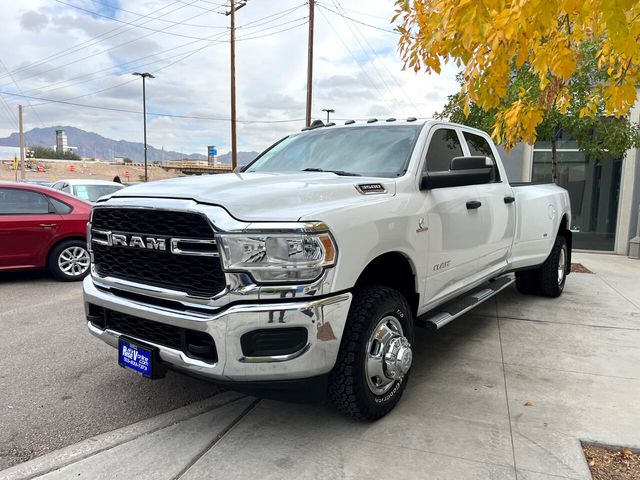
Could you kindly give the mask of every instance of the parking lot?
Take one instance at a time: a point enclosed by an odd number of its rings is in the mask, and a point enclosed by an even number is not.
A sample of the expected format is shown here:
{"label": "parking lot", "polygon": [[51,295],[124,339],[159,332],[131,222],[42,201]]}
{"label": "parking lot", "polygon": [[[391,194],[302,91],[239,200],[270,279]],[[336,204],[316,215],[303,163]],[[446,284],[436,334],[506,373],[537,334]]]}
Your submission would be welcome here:
{"label": "parking lot", "polygon": [[217,392],[214,386],[174,375],[161,382],[145,381],[117,367],[113,350],[90,337],[84,326],[79,284],[56,284],[46,277],[4,276],[0,285],[1,319],[9,335],[2,336],[3,361],[0,394],[4,428],[0,433],[3,468],[84,439],[90,439],[0,472],[0,478],[113,478],[130,474],[142,478],[371,478],[381,476],[444,479],[516,479],[591,478],[579,441],[640,448],[640,287],[640,262],[617,256],[577,254],[573,258],[595,273],[572,273],[562,297],[556,300],[519,295],[513,287],[436,333],[418,330],[411,382],[399,406],[382,420],[372,423],[352,421],[324,405],[300,405],[250,398],[228,392],[203,401]]}
{"label": "parking lot", "polygon": [[0,433],[0,470],[100,433],[112,430],[216,394],[220,389],[214,385],[190,378],[170,373],[164,381],[150,382],[118,367],[115,350],[94,338],[87,332],[81,296],[81,284],[57,282],[44,273],[0,273],[0,320],[3,330],[0,340],[0,407],[2,422]]}

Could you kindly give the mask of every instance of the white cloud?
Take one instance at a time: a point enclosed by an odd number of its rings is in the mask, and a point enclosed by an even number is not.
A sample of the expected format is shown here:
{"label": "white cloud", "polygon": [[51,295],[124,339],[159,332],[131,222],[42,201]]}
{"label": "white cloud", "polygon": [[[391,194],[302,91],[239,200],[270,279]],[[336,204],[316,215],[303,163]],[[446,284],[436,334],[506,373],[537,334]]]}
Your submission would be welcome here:
{"label": "white cloud", "polygon": [[[229,118],[229,42],[223,41],[196,52],[208,42],[186,37],[227,39],[228,17],[205,9],[219,8],[209,2],[190,0],[179,4],[154,0],[118,3],[120,7],[148,17],[102,7],[103,2],[115,5],[115,1],[64,0],[84,8],[143,25],[146,29],[112,21],[47,0],[2,1],[3,37],[12,41],[3,43],[0,58],[12,72],[18,87],[4,71],[0,71],[0,90],[54,99],[80,98],[68,101],[126,110],[141,111],[141,82],[128,83],[134,70],[148,71],[157,76],[147,82],[147,109],[152,112],[219,118]],[[447,66],[439,77],[404,71],[397,50],[397,36],[343,19],[318,5],[316,11],[313,118],[325,118],[322,108],[333,108],[335,119],[381,117],[429,116],[442,107],[448,95],[456,91],[455,69]],[[264,36],[302,23],[309,10],[303,0],[282,0],[278,2],[251,2],[237,13],[237,26],[248,25],[237,30],[237,110],[239,119],[268,121],[305,118],[307,43],[307,25],[273,35]],[[140,141],[142,136],[141,115],[30,100],[37,107],[30,109],[25,99],[3,95],[13,110],[19,102],[25,104],[25,128],[56,124],[72,125],[113,138]],[[230,122],[149,116],[148,139],[153,146],[174,150],[204,153],[207,145],[216,144],[221,152],[227,151],[230,143]],[[261,150],[283,136],[302,127],[302,122],[282,123],[238,124],[238,142],[241,150]],[[350,17],[389,30],[394,3],[386,0],[342,0]],[[0,137],[17,130],[4,108],[0,108]],[[336,11],[336,5],[330,1],[321,3]],[[281,11],[283,15],[259,20]],[[106,88],[102,93],[83,96]],[[183,35],[175,36],[149,29]]]}

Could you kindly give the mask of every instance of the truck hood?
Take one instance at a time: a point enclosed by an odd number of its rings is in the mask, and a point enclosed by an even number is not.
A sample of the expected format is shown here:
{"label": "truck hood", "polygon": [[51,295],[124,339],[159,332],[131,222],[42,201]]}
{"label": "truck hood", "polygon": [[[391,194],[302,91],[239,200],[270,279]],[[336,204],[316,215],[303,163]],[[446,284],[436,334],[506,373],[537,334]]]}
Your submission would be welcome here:
{"label": "truck hood", "polygon": [[[270,173],[252,173],[235,173],[176,178],[127,187],[112,194],[110,198],[130,197],[191,199],[201,203],[221,206],[237,219],[245,221],[294,221],[338,207],[344,207],[357,203],[378,200],[383,196],[395,196],[395,179],[386,179],[363,177],[344,177],[322,172]],[[356,187],[365,184],[382,184],[387,192],[364,195]]]}

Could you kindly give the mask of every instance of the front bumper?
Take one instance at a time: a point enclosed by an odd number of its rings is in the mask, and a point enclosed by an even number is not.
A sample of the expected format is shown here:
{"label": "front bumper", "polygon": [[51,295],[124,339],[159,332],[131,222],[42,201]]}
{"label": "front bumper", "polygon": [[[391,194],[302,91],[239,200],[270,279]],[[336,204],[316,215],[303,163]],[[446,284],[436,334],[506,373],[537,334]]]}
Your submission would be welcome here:
{"label": "front bumper", "polygon": [[[207,333],[214,339],[217,352],[217,362],[211,363],[192,358],[184,352],[144,340],[138,340],[158,348],[160,359],[176,369],[214,380],[237,382],[302,379],[327,374],[334,366],[352,297],[351,293],[344,293],[318,299],[273,303],[255,303],[236,305],[210,313],[177,311],[124,298],[96,287],[91,278],[87,277],[83,282],[85,309],[88,316],[90,304],[110,310],[156,322]],[[300,350],[289,355],[257,357],[245,357],[242,351],[240,339],[243,334],[256,330],[283,327],[305,327],[308,332],[308,343]],[[120,332],[107,329],[103,330],[88,321],[88,328],[91,333],[117,349]]]}

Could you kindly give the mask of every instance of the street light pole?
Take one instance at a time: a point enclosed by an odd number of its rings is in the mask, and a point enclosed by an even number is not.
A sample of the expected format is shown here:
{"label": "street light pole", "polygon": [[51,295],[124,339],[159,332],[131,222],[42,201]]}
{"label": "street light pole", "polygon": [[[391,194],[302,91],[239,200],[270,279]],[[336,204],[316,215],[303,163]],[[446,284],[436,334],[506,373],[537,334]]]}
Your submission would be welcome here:
{"label": "street light pole", "polygon": [[335,110],[333,109],[323,109],[321,110],[327,113],[327,124],[330,123],[330,113],[335,113]]}
{"label": "street light pole", "polygon": [[142,77],[143,95],[143,117],[144,139],[144,181],[148,182],[147,163],[147,140],[146,117],[146,86],[145,82],[146,78],[155,78],[153,75],[147,72],[142,73],[134,72],[133,75]]}

